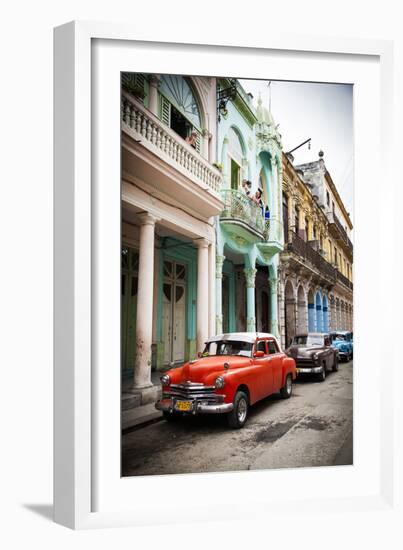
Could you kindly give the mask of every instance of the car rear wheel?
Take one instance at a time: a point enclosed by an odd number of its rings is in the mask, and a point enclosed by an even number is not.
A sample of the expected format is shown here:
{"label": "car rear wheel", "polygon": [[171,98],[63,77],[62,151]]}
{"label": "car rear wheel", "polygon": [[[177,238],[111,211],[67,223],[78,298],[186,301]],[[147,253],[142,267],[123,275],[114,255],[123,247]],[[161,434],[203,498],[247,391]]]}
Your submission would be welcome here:
{"label": "car rear wheel", "polygon": [[286,399],[291,397],[292,393],[292,374],[287,374],[284,386],[280,389],[280,394],[283,399]]}
{"label": "car rear wheel", "polygon": [[229,427],[237,429],[242,428],[246,422],[248,414],[248,409],[249,407],[248,402],[248,398],[245,392],[241,391],[238,391],[235,396],[233,404],[234,404],[233,411],[229,412],[227,418]]}
{"label": "car rear wheel", "polygon": [[339,361],[338,356],[339,355],[335,354],[333,367],[332,368],[333,371],[336,372],[339,370]]}

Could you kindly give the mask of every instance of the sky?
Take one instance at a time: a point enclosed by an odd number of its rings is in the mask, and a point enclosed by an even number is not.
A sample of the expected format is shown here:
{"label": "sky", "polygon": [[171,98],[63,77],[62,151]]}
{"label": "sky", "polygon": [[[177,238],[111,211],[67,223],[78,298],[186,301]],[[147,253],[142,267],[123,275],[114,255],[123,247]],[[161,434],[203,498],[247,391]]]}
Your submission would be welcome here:
{"label": "sky", "polygon": [[295,165],[317,160],[319,151],[323,150],[325,164],[353,221],[353,92],[352,85],[277,81],[272,81],[269,89],[268,81],[258,80],[247,80],[239,79],[246,92],[251,92],[254,97],[253,101],[256,106],[260,91],[264,106],[269,107],[271,89],[271,112],[282,136],[283,149],[286,153],[307,139],[311,137],[311,148],[306,144],[293,153]]}

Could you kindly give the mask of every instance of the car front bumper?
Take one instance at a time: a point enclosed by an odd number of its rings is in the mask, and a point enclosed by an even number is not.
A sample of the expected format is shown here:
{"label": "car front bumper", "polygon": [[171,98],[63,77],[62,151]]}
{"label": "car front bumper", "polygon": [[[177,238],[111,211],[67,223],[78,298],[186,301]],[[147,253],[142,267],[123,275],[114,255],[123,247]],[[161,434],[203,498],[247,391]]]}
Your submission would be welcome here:
{"label": "car front bumper", "polygon": [[211,403],[195,400],[191,400],[191,409],[185,411],[177,408],[177,399],[171,398],[163,398],[155,403],[156,409],[165,412],[173,413],[174,412],[197,415],[195,414],[220,414],[227,413],[233,410],[233,403]]}
{"label": "car front bumper", "polygon": [[297,375],[312,374],[318,374],[323,372],[323,367],[321,366],[308,366],[298,367],[297,365]]}

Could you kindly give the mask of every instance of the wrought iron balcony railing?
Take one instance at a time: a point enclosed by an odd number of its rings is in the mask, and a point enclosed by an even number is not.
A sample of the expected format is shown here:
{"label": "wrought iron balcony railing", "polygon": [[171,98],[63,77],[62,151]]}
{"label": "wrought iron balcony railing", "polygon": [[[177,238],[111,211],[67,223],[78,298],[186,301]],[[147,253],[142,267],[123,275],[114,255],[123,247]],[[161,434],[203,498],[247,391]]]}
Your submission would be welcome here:
{"label": "wrought iron balcony railing", "polygon": [[335,213],[331,212],[328,212],[327,216],[328,216],[329,223],[334,225],[337,229],[341,237],[344,242],[351,250],[352,252],[353,248],[353,245],[345,229],[338,218]]}
{"label": "wrought iron balcony railing", "polygon": [[221,188],[222,174],[170,128],[162,123],[159,119],[132,96],[126,92],[122,92],[121,118],[122,122],[122,128],[128,131],[128,133],[170,164],[196,181],[204,187],[218,194]]}
{"label": "wrought iron balcony railing", "polygon": [[300,237],[293,231],[289,231],[290,241],[287,245],[287,251],[295,253],[305,260],[308,260],[312,265],[318,269],[318,271],[333,281],[336,281],[336,271],[334,267],[322,257],[320,253],[313,249],[311,245]]}
{"label": "wrought iron balcony railing", "polygon": [[338,270],[336,270],[336,275],[337,279],[343,283],[346,286],[352,290],[353,290],[353,283],[344,275]]}
{"label": "wrought iron balcony railing", "polygon": [[221,190],[221,197],[224,204],[224,208],[220,216],[220,220],[234,221],[241,222],[260,235],[262,238],[267,239],[269,235],[269,228],[270,224],[269,220],[265,221],[261,207],[254,202],[241,191],[230,189]]}

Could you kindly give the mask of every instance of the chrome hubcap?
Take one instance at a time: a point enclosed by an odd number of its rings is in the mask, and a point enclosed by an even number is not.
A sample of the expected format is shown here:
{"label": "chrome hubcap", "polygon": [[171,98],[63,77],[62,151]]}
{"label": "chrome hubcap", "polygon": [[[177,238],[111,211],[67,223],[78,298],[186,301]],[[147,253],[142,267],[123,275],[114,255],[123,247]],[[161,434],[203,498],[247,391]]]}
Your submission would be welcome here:
{"label": "chrome hubcap", "polygon": [[287,393],[289,394],[291,393],[292,385],[292,381],[290,376],[287,377],[286,385]]}
{"label": "chrome hubcap", "polygon": [[243,398],[241,398],[238,404],[237,416],[239,421],[242,422],[245,420],[247,413],[247,403],[245,399]]}

